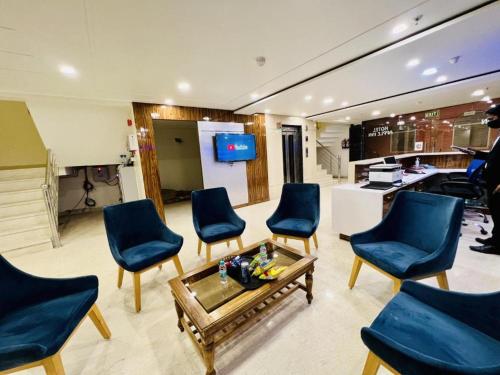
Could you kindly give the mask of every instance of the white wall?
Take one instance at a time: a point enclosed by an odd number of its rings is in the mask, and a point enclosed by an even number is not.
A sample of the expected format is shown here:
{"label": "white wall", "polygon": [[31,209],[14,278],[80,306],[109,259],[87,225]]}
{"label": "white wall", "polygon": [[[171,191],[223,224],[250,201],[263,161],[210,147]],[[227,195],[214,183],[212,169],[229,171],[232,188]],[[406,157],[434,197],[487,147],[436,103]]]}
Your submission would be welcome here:
{"label": "white wall", "polygon": [[[282,135],[281,128],[278,128],[278,123],[285,125],[296,125],[302,127],[303,155],[303,176],[304,182],[315,182],[317,168],[316,163],[316,131],[315,122],[298,117],[294,117],[275,115],[265,115],[266,136],[268,163],[268,171],[270,198],[275,199],[280,197],[282,186],[284,182],[283,169],[282,140]],[[308,157],[306,157],[306,146],[308,149]],[[306,136],[308,136],[308,142],[306,142]]]}
{"label": "white wall", "polygon": [[222,186],[226,188],[232,205],[234,206],[248,203],[248,191],[246,165],[245,161],[230,163],[219,162],[215,160],[215,153],[213,139],[216,133],[235,133],[244,134],[244,125],[239,123],[207,122],[201,120],[198,124],[204,188],[218,187]]}
{"label": "white wall", "polygon": [[[203,183],[197,123],[185,121],[170,121],[154,120],[155,140],[158,159],[158,163],[161,185],[162,189],[187,190],[197,190],[203,188]],[[175,142],[175,138],[180,138],[182,143]]]}
{"label": "white wall", "polygon": [[[46,147],[51,149],[55,155],[58,167],[75,166],[120,164],[120,154],[127,154],[127,140],[128,134],[133,134],[136,130],[134,125],[128,127],[127,120],[134,119],[131,103],[112,103],[60,98],[35,97],[27,99],[26,103]],[[145,197],[142,173],[139,154],[137,152],[135,167],[136,175],[140,189],[139,195],[141,198]],[[94,195],[97,201],[102,191],[102,198],[106,197],[106,192],[97,188]]]}

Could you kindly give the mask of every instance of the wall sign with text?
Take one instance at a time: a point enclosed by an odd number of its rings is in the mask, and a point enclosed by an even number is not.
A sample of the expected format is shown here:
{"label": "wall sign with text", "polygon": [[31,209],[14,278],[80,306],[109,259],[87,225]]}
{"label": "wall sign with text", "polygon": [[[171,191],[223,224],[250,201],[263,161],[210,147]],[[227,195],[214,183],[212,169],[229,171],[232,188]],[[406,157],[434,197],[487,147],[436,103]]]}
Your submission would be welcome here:
{"label": "wall sign with text", "polygon": [[393,131],[389,129],[389,126],[381,126],[373,128],[372,132],[368,133],[368,135],[366,136],[370,137],[385,136],[393,134]]}

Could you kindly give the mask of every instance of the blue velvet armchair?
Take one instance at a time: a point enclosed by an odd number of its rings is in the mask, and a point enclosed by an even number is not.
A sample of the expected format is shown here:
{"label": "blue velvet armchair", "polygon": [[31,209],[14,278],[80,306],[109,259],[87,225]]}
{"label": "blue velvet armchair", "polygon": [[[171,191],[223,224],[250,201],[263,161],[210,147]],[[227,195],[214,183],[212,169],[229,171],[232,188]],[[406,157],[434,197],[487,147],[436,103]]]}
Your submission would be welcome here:
{"label": "blue velvet armchair", "polygon": [[149,198],[131,202],[104,207],[104,220],[109,246],[113,257],[118,265],[118,289],[122,286],[124,269],[132,273],[134,282],[135,308],[138,313],[141,309],[141,293],[140,274],[155,267],[161,268],[163,263],[172,259],[179,275],[184,274],[178,255],[183,243],[183,238],[169,229],[161,220],[152,201]]}
{"label": "blue velvet armchair", "polygon": [[448,289],[446,271],[453,266],[459,239],[464,208],[464,204],[462,199],[432,194],[407,191],[400,191],[396,196],[392,206],[383,220],[375,227],[363,233],[351,235],[351,244],[355,254],[355,258],[349,282],[350,289],[354,286],[362,264],[364,263],[381,272],[393,280],[394,285],[393,292],[398,293],[402,280],[409,279],[419,279],[427,277],[436,276],[440,287]]}
{"label": "blue velvet armchair", "polygon": [[316,250],[318,247],[318,242],[316,232],[320,218],[320,190],[318,184],[304,183],[288,183],[283,185],[282,192],[279,204],[276,210],[266,222],[267,226],[273,234],[273,239],[276,240],[280,237],[283,238],[286,244],[287,239],[295,239],[303,241],[307,255],[310,254],[310,238],[312,235]]}
{"label": "blue velvet armchair", "polygon": [[241,237],[246,225],[245,221],[240,218],[235,212],[231,205],[226,189],[222,187],[208,189],[195,191],[192,192],[192,206],[193,224],[196,232],[199,238],[198,245],[198,256],[201,252],[202,242],[206,243],[207,262],[211,261],[211,247],[217,243],[226,242],[228,246],[232,240],[236,240],[240,251],[243,247]]}
{"label": "blue velvet armchair", "polygon": [[387,367],[391,370],[406,375],[424,374],[429,375],[487,375],[500,374],[500,292],[485,294],[468,294],[445,291],[411,281],[404,281],[400,292],[388,304],[378,316],[369,328],[362,328],[361,338],[370,350],[363,375],[375,375],[380,365]]}
{"label": "blue velvet armchair", "polygon": [[96,276],[90,276],[74,278],[54,279],[37,277],[23,272],[12,265],[0,255],[0,373],[10,373],[42,365],[48,375],[63,375],[64,371],[61,359],[61,350],[66,342],[85,317],[89,316],[103,337],[109,339],[111,334],[96,304],[98,293],[98,280]]}

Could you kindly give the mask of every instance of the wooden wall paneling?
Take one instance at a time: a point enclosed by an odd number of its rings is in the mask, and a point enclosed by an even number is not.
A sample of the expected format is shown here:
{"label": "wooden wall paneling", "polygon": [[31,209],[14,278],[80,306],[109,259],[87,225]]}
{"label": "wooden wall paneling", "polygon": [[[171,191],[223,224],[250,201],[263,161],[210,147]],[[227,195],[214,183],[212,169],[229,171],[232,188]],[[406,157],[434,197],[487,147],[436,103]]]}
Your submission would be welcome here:
{"label": "wooden wall paneling", "polygon": [[247,184],[250,204],[269,200],[269,193],[266,139],[264,115],[260,114],[252,116],[235,114],[231,111],[206,108],[171,106],[134,102],[133,106],[136,126],[140,135],[138,136],[145,189],[147,197],[152,199],[161,217],[165,218],[162,198],[154,133],[152,113],[155,113],[155,119],[170,120],[203,121],[203,117],[210,117],[209,121],[220,122],[235,122],[245,124],[245,132],[255,134],[256,140],[257,160],[247,162]]}

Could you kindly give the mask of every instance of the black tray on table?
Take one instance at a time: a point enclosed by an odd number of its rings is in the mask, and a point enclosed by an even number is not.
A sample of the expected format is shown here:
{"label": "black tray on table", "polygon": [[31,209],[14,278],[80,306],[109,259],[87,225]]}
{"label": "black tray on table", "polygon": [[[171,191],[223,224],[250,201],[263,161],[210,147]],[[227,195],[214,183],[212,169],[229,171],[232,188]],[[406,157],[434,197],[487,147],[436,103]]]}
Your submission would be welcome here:
{"label": "black tray on table", "polygon": [[[272,280],[264,280],[257,277],[254,277],[250,275],[249,279],[250,279],[248,283],[245,283],[242,281],[241,268],[240,266],[236,267],[227,267],[227,274],[236,281],[247,290],[253,290],[257,289],[264,284]],[[248,261],[249,265],[253,258],[243,257],[242,258],[243,261]]]}

